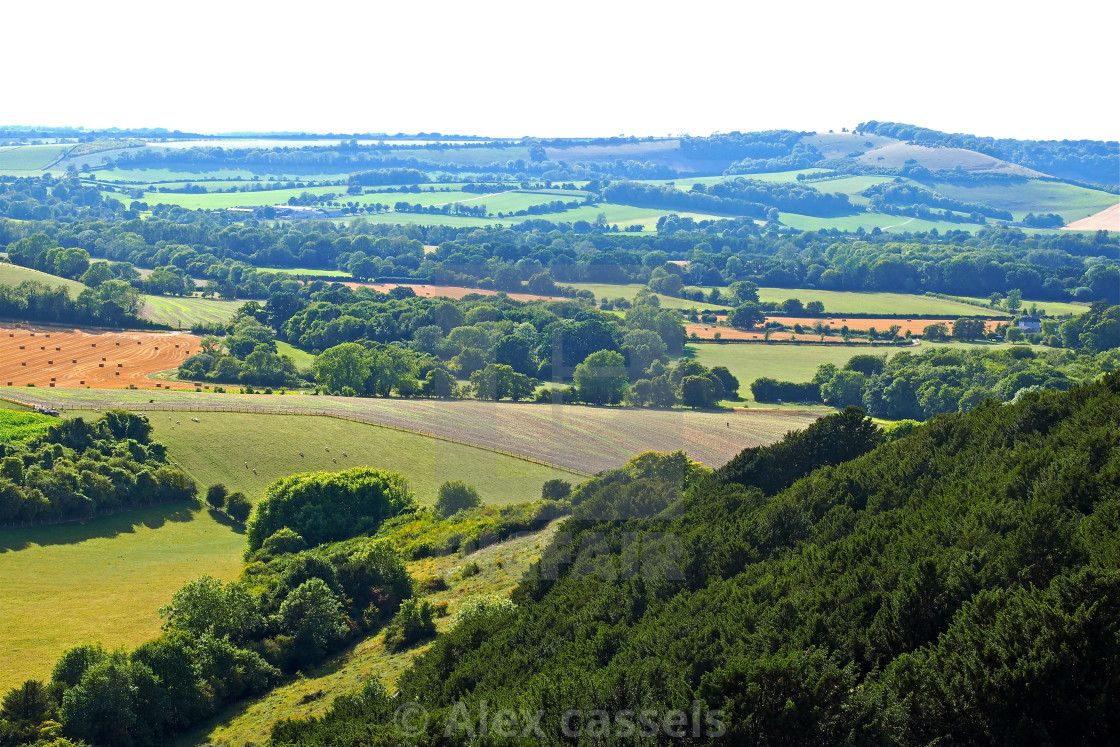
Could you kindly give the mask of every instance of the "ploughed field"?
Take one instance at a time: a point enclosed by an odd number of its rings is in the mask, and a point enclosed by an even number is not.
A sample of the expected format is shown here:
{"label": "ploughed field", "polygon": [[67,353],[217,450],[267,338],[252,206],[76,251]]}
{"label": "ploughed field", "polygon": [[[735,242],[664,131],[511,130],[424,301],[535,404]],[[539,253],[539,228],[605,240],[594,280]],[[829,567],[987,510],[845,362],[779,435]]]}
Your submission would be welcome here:
{"label": "ploughed field", "polygon": [[178,367],[196,349],[199,338],[190,334],[144,332],[94,331],[22,324],[0,325],[0,386],[11,387],[74,388],[127,388],[130,384],[145,387],[172,388],[172,384],[148,378],[155,372]]}
{"label": "ploughed field", "polygon": [[774,442],[790,430],[804,428],[820,416],[820,412],[784,411],[703,412],[677,409],[664,410],[438,400],[372,399],[301,395],[246,395],[180,391],[175,392],[17,389],[3,391],[4,396],[28,404],[87,409],[119,407],[152,413],[159,411],[227,411],[330,415],[402,429],[521,456],[580,472],[591,473],[620,466],[636,452],[685,450],[692,458],[713,467],[720,466],[744,448]]}

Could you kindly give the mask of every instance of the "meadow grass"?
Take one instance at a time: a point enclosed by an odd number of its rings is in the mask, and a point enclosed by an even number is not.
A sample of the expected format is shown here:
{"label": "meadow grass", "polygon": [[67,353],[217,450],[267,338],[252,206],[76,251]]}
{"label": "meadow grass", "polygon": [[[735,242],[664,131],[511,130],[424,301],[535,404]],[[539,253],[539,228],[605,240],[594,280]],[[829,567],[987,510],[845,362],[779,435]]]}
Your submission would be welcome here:
{"label": "meadow grass", "polygon": [[[40,527],[0,530],[0,678],[0,693],[29,677],[46,678],[60,653],[75,644],[99,641],[109,647],[134,646],[159,634],[158,611],[185,582],[208,573],[228,580],[240,573],[243,536],[219,517],[190,504],[171,504],[86,521]],[[437,485],[445,479],[462,479],[476,485],[486,503],[501,504],[537,499],[543,482],[554,477],[580,483],[584,476],[492,452],[399,431],[330,418],[229,413],[200,413],[199,424],[188,420],[175,427],[158,413],[152,413],[153,437],[167,445],[169,458],[190,473],[202,489],[218,481],[232,490],[242,490],[255,501],[271,480],[297,472],[371,466],[404,473],[421,503],[433,504]],[[247,459],[259,471],[256,476],[242,465]],[[67,415],[96,416],[88,411],[71,411]]]}
{"label": "meadow grass", "polygon": [[143,319],[177,328],[188,329],[195,324],[226,323],[232,319],[243,302],[231,300],[212,299],[197,297],[179,297],[144,295],[144,303],[140,315]]}
{"label": "meadow grass", "polygon": [[27,281],[38,282],[50,286],[61,286],[67,288],[71,297],[76,298],[79,293],[87,287],[82,283],[6,262],[0,262],[0,284],[14,286]]}
{"label": "meadow grass", "polygon": [[336,279],[353,280],[353,276],[349,273],[341,270],[336,270],[309,268],[284,268],[260,267],[260,271],[304,276],[328,279]]}
{"label": "meadow grass", "polygon": [[310,369],[315,359],[315,355],[299,349],[286,342],[276,340],[277,353],[287,355],[292,358],[298,371],[305,371]]}
{"label": "meadow grass", "polygon": [[[1054,317],[1072,315],[1080,315],[1089,311],[1089,304],[1076,302],[1066,302],[1047,300],[1032,300],[1024,299],[1018,313],[1024,313],[1027,308],[1033,305],[1037,305],[1040,311],[1044,312],[1046,316]],[[959,298],[988,306],[988,298],[958,296]],[[997,308],[996,313],[1008,313]],[[980,308],[981,314],[985,311]]]}
{"label": "meadow grass", "polygon": [[240,573],[244,537],[192,504],[178,503],[61,525],[0,530],[0,643],[0,693],[29,678],[47,679],[58,656],[72,646],[100,641],[108,647],[135,646],[158,635],[160,624],[158,611],[185,582],[208,573],[228,580]]}
{"label": "meadow grass", "polygon": [[[639,291],[647,286],[638,283],[620,284],[598,283],[563,283],[559,285],[569,286],[581,290],[588,290],[595,294],[596,304],[604,298],[612,299],[623,298],[631,302],[635,299]],[[656,293],[660,301],[662,308],[675,309],[716,310],[728,311],[729,307],[705,302],[693,301]]]}

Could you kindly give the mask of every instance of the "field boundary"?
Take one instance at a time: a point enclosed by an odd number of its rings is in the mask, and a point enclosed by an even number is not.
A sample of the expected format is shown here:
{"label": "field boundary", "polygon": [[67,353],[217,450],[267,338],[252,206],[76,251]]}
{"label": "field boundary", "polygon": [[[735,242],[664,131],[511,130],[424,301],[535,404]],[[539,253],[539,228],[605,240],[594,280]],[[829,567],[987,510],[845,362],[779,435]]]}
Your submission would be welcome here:
{"label": "field boundary", "polygon": [[[519,459],[554,469],[587,477],[594,475],[572,467],[564,466],[517,453],[420,430],[401,427],[338,413],[311,410],[287,409],[256,410],[225,406],[205,406],[175,407],[164,404],[149,403],[150,406],[134,411],[145,412],[149,410],[167,412],[226,412],[259,415],[321,416],[339,419],[430,438],[470,447]],[[61,411],[101,412],[102,410],[79,407],[68,407],[55,405]],[[27,406],[27,402],[6,395],[0,395],[0,400]]]}

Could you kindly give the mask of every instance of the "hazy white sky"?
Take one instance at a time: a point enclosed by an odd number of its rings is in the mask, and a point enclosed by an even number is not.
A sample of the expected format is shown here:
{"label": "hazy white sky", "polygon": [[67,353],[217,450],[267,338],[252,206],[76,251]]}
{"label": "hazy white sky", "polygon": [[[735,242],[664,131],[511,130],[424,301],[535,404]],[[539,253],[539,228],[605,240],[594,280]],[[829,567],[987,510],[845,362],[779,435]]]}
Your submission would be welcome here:
{"label": "hazy white sky", "polygon": [[5,64],[0,83],[0,124],[164,127],[186,131],[438,132],[498,136],[654,135],[777,128],[835,130],[870,119],[902,121],[948,131],[1023,138],[1120,139],[1120,107],[1116,72],[1120,3],[1101,0],[1027,1],[952,0],[930,3],[868,1],[708,2],[506,2],[259,2],[195,0],[187,2],[75,2],[5,3],[0,8]]}

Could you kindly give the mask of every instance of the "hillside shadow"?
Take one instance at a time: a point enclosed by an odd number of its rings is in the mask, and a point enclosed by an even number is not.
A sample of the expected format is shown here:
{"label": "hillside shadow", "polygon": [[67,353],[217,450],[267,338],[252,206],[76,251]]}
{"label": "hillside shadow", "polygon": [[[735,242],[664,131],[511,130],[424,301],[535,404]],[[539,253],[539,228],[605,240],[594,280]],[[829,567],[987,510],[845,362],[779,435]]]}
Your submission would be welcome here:
{"label": "hillside shadow", "polygon": [[200,510],[195,502],[178,502],[127,511],[112,515],[85,520],[49,525],[0,529],[0,554],[22,550],[35,545],[43,546],[78,543],[92,539],[108,539],[135,532],[137,528],[158,529],[170,522],[183,522],[192,520]]}

